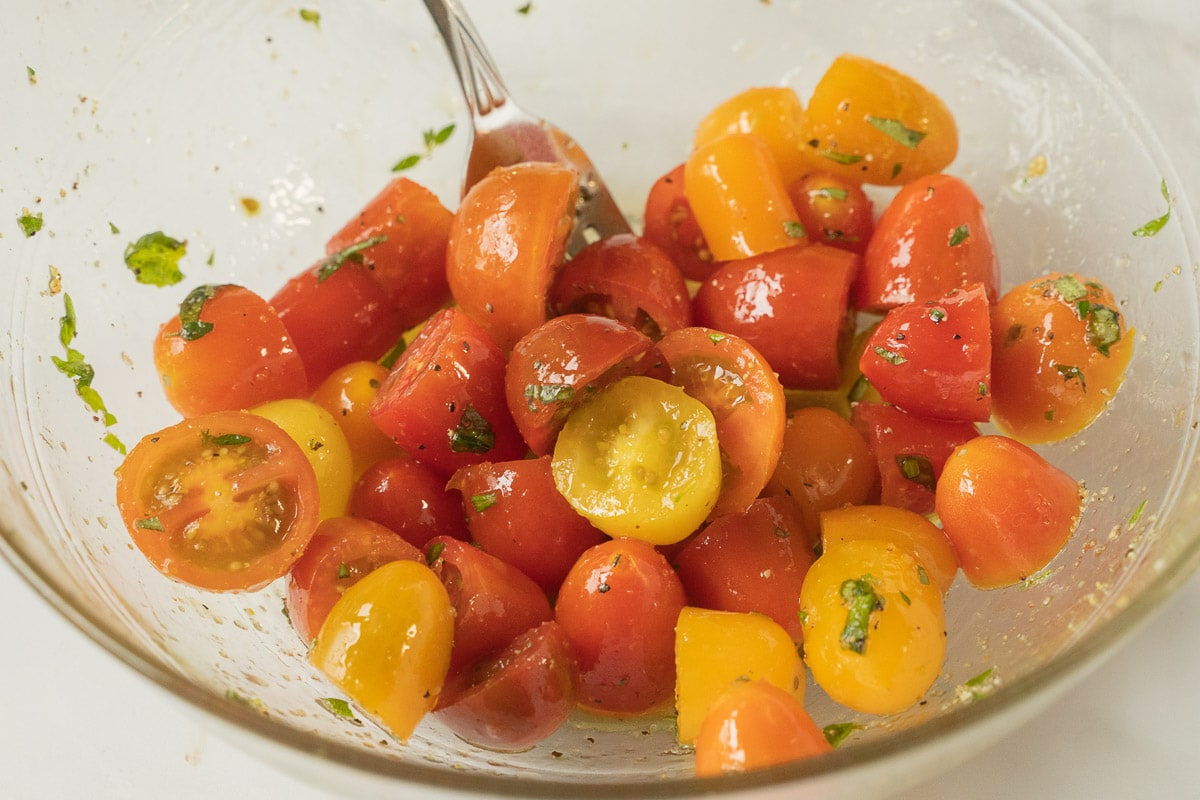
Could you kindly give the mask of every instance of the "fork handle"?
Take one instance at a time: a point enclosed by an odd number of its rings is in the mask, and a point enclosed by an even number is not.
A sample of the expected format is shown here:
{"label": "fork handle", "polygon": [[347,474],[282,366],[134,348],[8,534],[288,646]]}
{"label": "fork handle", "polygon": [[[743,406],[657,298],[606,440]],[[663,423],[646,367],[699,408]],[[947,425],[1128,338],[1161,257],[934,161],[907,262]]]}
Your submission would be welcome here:
{"label": "fork handle", "polygon": [[440,32],[458,76],[467,105],[473,117],[478,120],[504,105],[510,100],[510,96],[491,57],[467,14],[457,0],[424,0],[426,6]]}

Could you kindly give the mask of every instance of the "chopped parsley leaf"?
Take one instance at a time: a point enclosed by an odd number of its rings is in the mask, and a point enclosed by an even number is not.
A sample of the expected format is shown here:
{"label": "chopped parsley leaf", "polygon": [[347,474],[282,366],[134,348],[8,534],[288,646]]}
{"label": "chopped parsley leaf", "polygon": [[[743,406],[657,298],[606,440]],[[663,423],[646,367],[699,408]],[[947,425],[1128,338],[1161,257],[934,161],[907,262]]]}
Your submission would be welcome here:
{"label": "chopped parsley leaf", "polygon": [[299,10],[299,15],[300,19],[313,25],[318,28],[320,27],[321,16],[320,12],[315,10],[303,8]]}
{"label": "chopped parsley leaf", "polygon": [[136,520],[134,524],[137,529],[148,530],[160,532],[164,530],[160,518],[156,516],[152,516],[147,518]]}
{"label": "chopped parsley leaf", "polygon": [[339,563],[337,573],[337,579],[341,580],[344,579],[349,578],[351,574],[349,569],[346,564],[343,562]]}
{"label": "chopped parsley leaf", "polygon": [[864,575],[857,579],[848,579],[841,584],[840,594],[848,609],[847,620],[840,636],[840,641],[843,647],[859,654],[864,652],[869,629],[870,616],[872,612],[883,609],[883,599],[875,592],[870,575]]}
{"label": "chopped parsley leaf", "polygon": [[727,338],[727,335],[721,332],[713,331],[708,334],[708,337],[712,343],[719,344]]}
{"label": "chopped parsley leaf", "polygon": [[831,747],[836,748],[851,735],[854,731],[861,729],[859,724],[852,722],[847,722],[843,723],[832,723],[824,726],[822,730],[824,737]]}
{"label": "chopped parsley leaf", "polygon": [[1134,526],[1140,519],[1145,509],[1147,502],[1146,500],[1142,500],[1131,516],[1128,523],[1129,527]]}
{"label": "chopped parsley leaf", "polygon": [[881,346],[874,346],[872,351],[881,358],[893,365],[900,365],[907,362],[907,358],[897,352],[885,348]]}
{"label": "chopped parsley leaf", "polygon": [[423,141],[425,149],[425,153],[415,153],[404,157],[392,167],[392,172],[400,172],[413,168],[424,158],[431,156],[434,149],[448,140],[456,128],[455,124],[451,123],[438,130],[430,129],[423,131]]}
{"label": "chopped parsley leaf", "polygon": [[411,154],[398,161],[392,168],[391,172],[399,172],[404,171],[416,166],[420,162],[422,158],[420,154]]}
{"label": "chopped parsley leaf", "polygon": [[[83,354],[71,346],[77,332],[77,323],[73,303],[69,294],[63,293],[65,314],[60,319],[60,328],[59,339],[65,351],[65,358],[50,356],[59,372],[73,380],[77,394],[89,409],[99,416],[106,428],[114,425],[117,421],[116,417],[108,411],[104,402],[99,393],[91,385],[95,375],[94,369],[86,360]],[[120,454],[126,454],[126,447],[110,430],[104,437],[104,442]]]}
{"label": "chopped parsley leaf", "polygon": [[1103,356],[1108,356],[1110,347],[1121,339],[1120,314],[1114,310],[1104,306],[1091,306],[1087,315],[1087,331],[1086,338],[1089,344],[1093,345]]}
{"label": "chopped parsley leaf", "polygon": [[186,341],[193,341],[202,337],[213,330],[213,324],[200,319],[204,304],[213,298],[223,285],[208,284],[199,286],[191,291],[180,304],[179,308],[180,330],[166,335],[182,337]]}
{"label": "chopped parsley leaf", "polygon": [[467,405],[455,429],[447,431],[451,452],[466,452],[481,454],[489,452],[495,446],[495,433],[490,424],[473,406]]}
{"label": "chopped parsley leaf", "polygon": [[996,682],[994,679],[995,673],[994,667],[990,667],[964,682],[961,688],[967,690],[969,699],[978,699],[989,693],[992,689]]}
{"label": "chopped parsley leaf", "polygon": [[932,492],[936,489],[936,480],[930,459],[924,455],[902,454],[897,454],[894,459],[904,478]]}
{"label": "chopped parsley leaf", "polygon": [[440,558],[447,545],[443,542],[433,542],[429,547],[426,553],[426,563],[432,565]]}
{"label": "chopped parsley leaf", "polygon": [[846,200],[848,195],[847,190],[837,187],[822,187],[815,191],[816,196],[839,200]]}
{"label": "chopped parsley leaf", "polygon": [[968,225],[964,224],[956,227],[952,232],[949,238],[949,246],[954,247],[960,245],[970,237],[970,230]]}
{"label": "chopped parsley leaf", "polygon": [[530,384],[525,387],[524,393],[529,411],[537,412],[539,407],[555,403],[570,403],[575,397],[575,390],[572,386],[561,384]]}
{"label": "chopped parsley leaf", "polygon": [[530,13],[532,6],[532,2],[527,2],[517,8],[517,13],[523,15],[527,15]]}
{"label": "chopped parsley leaf", "polygon": [[206,429],[201,432],[202,441],[205,446],[210,447],[235,447],[252,442],[252,438],[243,434],[232,433],[213,435]]}
{"label": "chopped parsley leaf", "polygon": [[827,149],[820,151],[819,155],[823,157],[840,164],[849,165],[857,163],[863,160],[864,156],[857,154],[850,154],[842,153],[832,150]]}
{"label": "chopped parsley leaf", "polygon": [[386,235],[380,234],[357,242],[332,255],[321,261],[317,267],[317,282],[320,283],[332,276],[348,261],[359,264],[363,263],[362,252],[387,240]]}
{"label": "chopped parsley leaf", "polygon": [[27,80],[31,85],[35,85],[37,82],[36,72],[33,67],[26,65]]}
{"label": "chopped parsley leaf", "polygon": [[1160,184],[1160,191],[1163,197],[1167,202],[1167,210],[1162,216],[1152,219],[1136,229],[1131,233],[1137,237],[1149,237],[1157,235],[1171,218],[1172,199],[1169,194],[1164,177]]}
{"label": "chopped parsley leaf", "polygon": [[113,235],[118,235],[120,232],[119,228],[112,222],[110,220],[108,224],[110,231]]}
{"label": "chopped parsley leaf", "polygon": [[472,495],[470,499],[471,504],[477,513],[482,513],[495,505],[498,500],[498,492],[490,492]]}
{"label": "chopped parsley leaf", "polygon": [[1086,384],[1083,372],[1078,366],[1058,364],[1055,368],[1063,378],[1064,382],[1072,380],[1078,380],[1083,391],[1086,392]]}
{"label": "chopped parsley leaf", "polygon": [[806,236],[806,230],[803,224],[798,221],[792,220],[788,220],[783,223],[786,235],[790,238],[802,238]]}
{"label": "chopped parsley leaf", "polygon": [[904,125],[900,120],[876,117],[868,115],[865,120],[874,127],[907,148],[914,149],[926,136],[927,132],[911,129]]}
{"label": "chopped parsley leaf", "polygon": [[1067,274],[1056,279],[1053,283],[1055,291],[1068,303],[1075,303],[1087,297],[1088,289],[1075,275]]}
{"label": "chopped parsley leaf", "polygon": [[42,213],[31,214],[27,211],[17,218],[17,222],[26,238],[30,238],[36,234],[42,229],[44,222]]}
{"label": "chopped parsley leaf", "polygon": [[124,253],[124,261],[140,283],[163,287],[179,283],[185,277],[179,267],[180,259],[187,253],[187,242],[175,239],[159,230],[142,236],[135,242],[128,245]]}
{"label": "chopped parsley leaf", "polygon": [[351,705],[345,700],[340,698],[330,697],[319,698],[320,705],[338,717],[350,720],[358,724],[362,724],[354,714]]}

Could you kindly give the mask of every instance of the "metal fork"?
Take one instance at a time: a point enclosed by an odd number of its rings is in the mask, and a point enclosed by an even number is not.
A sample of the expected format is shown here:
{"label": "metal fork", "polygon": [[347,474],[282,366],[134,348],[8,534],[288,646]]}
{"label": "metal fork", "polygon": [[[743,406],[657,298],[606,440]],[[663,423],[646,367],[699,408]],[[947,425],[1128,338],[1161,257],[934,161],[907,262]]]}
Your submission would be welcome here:
{"label": "metal fork", "polygon": [[579,174],[580,188],[576,210],[576,221],[566,249],[571,256],[592,241],[630,232],[630,228],[596,169],[582,148],[561,129],[519,107],[505,86],[479,35],[458,0],[425,0],[425,4],[438,28],[454,67],[471,116],[473,135],[463,188],[464,193],[494,168],[529,161],[555,162],[571,167]]}

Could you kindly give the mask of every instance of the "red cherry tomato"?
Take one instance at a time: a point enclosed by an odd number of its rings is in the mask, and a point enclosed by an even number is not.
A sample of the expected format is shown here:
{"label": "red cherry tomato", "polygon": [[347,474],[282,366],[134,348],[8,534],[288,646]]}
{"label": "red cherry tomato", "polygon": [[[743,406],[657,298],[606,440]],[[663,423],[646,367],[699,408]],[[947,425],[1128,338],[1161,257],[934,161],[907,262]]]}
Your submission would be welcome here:
{"label": "red cherry tomato", "polygon": [[346,516],[327,519],[320,524],[304,554],[293,566],[288,576],[286,602],[288,617],[301,640],[307,643],[315,638],[331,608],[348,588],[377,567],[395,560],[423,560],[422,552],[388,528],[368,520]]}
{"label": "red cherry tomato", "polygon": [[366,469],[352,487],[347,514],[376,522],[390,529],[418,548],[423,548],[431,538],[443,535],[465,540],[469,537],[458,496],[446,490],[443,476],[402,453],[396,456],[378,461]]}
{"label": "red cherry tomato", "polygon": [[849,289],[861,262],[855,254],[822,245],[796,246],[724,264],[699,289],[694,300],[695,323],[742,337],[761,353],[774,368],[785,388],[824,389],[837,387],[841,376],[841,358],[848,344],[854,321],[848,305]]}
{"label": "red cherry tomato", "polygon": [[706,280],[718,265],[711,253],[684,193],[684,163],[675,168],[661,177],[652,185],[647,198],[644,217],[644,238],[661,248],[678,267],[685,278],[698,281]]}
{"label": "red cherry tomato", "polygon": [[713,776],[764,768],[830,752],[832,748],[823,733],[805,710],[802,703],[789,693],[762,680],[737,685],[719,698],[706,716],[695,742],[695,769],[698,776]]}
{"label": "red cherry tomato", "polygon": [[814,172],[806,175],[791,185],[788,190],[799,218],[811,241],[847,250],[862,255],[866,249],[874,228],[873,204],[859,184],[827,172]]}
{"label": "red cherry tomato", "polygon": [[682,273],[669,256],[648,240],[629,234],[619,234],[590,244],[581,250],[563,268],[555,280],[550,293],[551,306],[556,314],[580,312],[612,317],[628,324],[656,340],[666,333],[690,325],[692,318],[690,299]]}
{"label": "red cherry tomato", "polygon": [[227,411],[192,417],[141,439],[117,470],[116,498],[119,511],[135,545],[161,573],[180,581],[211,591],[256,590],[285,574],[305,550],[318,525],[319,494],[315,472],[301,449],[283,429],[263,417],[245,412]]}
{"label": "red cherry tomato", "polygon": [[179,313],[161,327],[153,345],[153,358],[166,398],[181,415],[189,417],[217,411],[245,409],[271,400],[302,397],[308,393],[308,380],[304,364],[287,329],[265,300],[248,289],[233,285],[206,285],[193,290],[181,304]]}
{"label": "red cherry tomato", "polygon": [[564,629],[578,660],[580,675],[578,695],[579,706],[593,712],[615,715],[634,715],[662,707],[672,701],[675,679],[674,648],[676,619],[687,601],[678,577],[662,555],[640,540],[620,539],[599,544],[584,553],[563,582],[555,608],[555,618]]}
{"label": "red cherry tomato", "polygon": [[480,325],[461,309],[451,307],[431,317],[397,363],[371,405],[369,413],[379,428],[414,458],[447,476],[464,465],[490,460],[511,460],[525,455],[526,447],[507,408],[504,396],[505,356]]}
{"label": "red cherry tomato", "polygon": [[889,311],[869,339],[859,362],[862,373],[885,401],[914,414],[943,419],[984,422],[991,417],[991,324],[986,290],[982,284],[974,284],[953,290],[939,299],[905,304]]}

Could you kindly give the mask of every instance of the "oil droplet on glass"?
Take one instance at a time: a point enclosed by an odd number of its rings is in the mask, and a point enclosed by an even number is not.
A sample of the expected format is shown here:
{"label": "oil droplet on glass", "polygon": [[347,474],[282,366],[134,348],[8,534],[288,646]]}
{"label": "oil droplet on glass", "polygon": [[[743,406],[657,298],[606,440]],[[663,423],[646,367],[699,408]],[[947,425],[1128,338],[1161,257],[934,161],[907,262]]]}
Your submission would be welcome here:
{"label": "oil droplet on glass", "polygon": [[247,215],[252,217],[257,215],[261,209],[261,205],[259,201],[251,197],[242,197],[240,200],[240,204]]}

